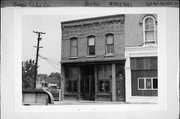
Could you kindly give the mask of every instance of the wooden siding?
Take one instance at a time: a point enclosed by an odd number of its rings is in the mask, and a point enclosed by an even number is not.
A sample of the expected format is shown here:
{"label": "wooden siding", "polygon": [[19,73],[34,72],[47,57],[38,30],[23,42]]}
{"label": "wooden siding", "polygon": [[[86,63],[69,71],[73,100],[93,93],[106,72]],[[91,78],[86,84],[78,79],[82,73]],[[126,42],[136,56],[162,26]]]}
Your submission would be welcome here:
{"label": "wooden siding", "polygon": [[138,78],[145,77],[158,77],[157,68],[157,57],[134,57],[136,58],[131,58],[131,69],[132,85],[131,83],[132,87],[132,96],[156,96],[158,95],[158,91],[156,90],[138,90]]}

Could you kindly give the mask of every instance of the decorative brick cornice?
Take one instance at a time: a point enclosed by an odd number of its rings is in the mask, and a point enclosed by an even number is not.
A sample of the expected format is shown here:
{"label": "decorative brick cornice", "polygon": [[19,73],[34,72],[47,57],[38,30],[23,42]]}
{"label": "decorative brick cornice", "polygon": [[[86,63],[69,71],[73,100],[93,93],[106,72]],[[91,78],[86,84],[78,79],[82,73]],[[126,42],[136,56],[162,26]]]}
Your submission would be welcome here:
{"label": "decorative brick cornice", "polygon": [[109,16],[99,17],[91,18],[83,19],[68,21],[60,23],[62,24],[62,28],[63,30],[66,29],[83,28],[96,27],[98,26],[105,25],[118,24],[116,23],[124,24],[124,15],[113,15]]}
{"label": "decorative brick cornice", "polygon": [[82,37],[86,37],[90,35],[95,35],[95,36],[107,33],[113,33],[113,34],[117,32],[119,33],[123,33],[124,31],[124,23],[125,19],[124,15],[112,15],[114,16],[109,16],[99,17],[83,19],[68,21],[60,23],[62,24],[62,39],[66,39],[70,37],[76,37],[74,36]]}
{"label": "decorative brick cornice", "polygon": [[63,29],[71,29],[78,28],[82,28],[85,27],[83,28],[90,27],[95,27],[103,25],[106,25],[107,23],[107,25],[120,23],[123,24],[124,22],[124,20],[109,20],[107,21],[97,21],[89,23],[86,23],[74,25],[65,25],[64,24]]}

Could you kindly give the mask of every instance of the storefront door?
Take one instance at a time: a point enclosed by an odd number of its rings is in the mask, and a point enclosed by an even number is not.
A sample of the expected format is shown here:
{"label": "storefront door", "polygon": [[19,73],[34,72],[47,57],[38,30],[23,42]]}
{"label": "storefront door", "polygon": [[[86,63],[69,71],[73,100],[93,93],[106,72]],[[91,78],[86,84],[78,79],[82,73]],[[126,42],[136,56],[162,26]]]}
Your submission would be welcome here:
{"label": "storefront door", "polygon": [[117,101],[125,101],[125,80],[123,75],[121,74],[115,78],[117,78],[116,82],[117,81],[116,85],[117,89],[116,94],[117,92]]}
{"label": "storefront door", "polygon": [[125,80],[124,73],[125,75],[124,70],[124,64],[116,64],[116,100],[119,101],[123,101],[124,103],[125,99]]}
{"label": "storefront door", "polygon": [[94,67],[92,66],[83,66],[82,68],[82,72],[81,87],[81,95],[82,99],[87,100],[94,100],[95,98],[95,82],[94,71]]}

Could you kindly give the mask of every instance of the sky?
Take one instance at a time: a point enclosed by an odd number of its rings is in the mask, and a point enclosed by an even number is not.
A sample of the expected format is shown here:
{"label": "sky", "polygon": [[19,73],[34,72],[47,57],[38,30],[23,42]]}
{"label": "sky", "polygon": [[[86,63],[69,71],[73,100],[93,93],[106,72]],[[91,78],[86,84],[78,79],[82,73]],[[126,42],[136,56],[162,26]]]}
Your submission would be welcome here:
{"label": "sky", "polygon": [[[91,15],[83,14],[79,15],[24,15],[22,18],[22,61],[25,61],[29,59],[34,59],[35,61],[36,55],[36,48],[32,47],[37,45],[37,34],[33,33],[33,31],[36,31],[45,32],[45,34],[41,36],[42,38],[39,45],[44,47],[39,49],[39,55],[38,66],[39,66],[38,71],[39,74],[48,74],[48,75],[52,72],[58,72],[60,73],[61,50],[61,22],[64,21],[80,19],[100,16],[104,16],[104,14],[89,14]],[[106,14],[109,15],[113,15],[111,14]]]}

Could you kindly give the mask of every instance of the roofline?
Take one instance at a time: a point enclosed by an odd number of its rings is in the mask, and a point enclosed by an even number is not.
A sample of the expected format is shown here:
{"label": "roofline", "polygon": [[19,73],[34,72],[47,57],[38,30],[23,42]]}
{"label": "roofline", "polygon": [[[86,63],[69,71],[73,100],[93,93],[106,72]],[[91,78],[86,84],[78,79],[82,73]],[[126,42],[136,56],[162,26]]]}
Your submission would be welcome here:
{"label": "roofline", "polygon": [[101,16],[98,17],[86,18],[74,20],[65,21],[61,22],[61,24],[72,23],[77,22],[90,20],[94,20],[102,18],[106,18],[120,16],[124,16],[124,14],[117,14],[115,15]]}

